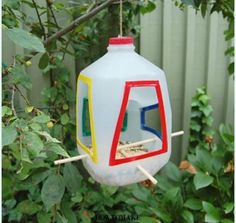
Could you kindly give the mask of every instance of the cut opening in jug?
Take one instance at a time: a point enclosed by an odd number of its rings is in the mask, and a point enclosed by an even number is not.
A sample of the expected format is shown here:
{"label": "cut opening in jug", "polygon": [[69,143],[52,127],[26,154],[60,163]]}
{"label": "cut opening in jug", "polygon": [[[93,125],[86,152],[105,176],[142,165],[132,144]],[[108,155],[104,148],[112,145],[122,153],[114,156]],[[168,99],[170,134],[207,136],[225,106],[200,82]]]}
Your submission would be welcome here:
{"label": "cut opening in jug", "polygon": [[[133,161],[146,158],[167,152],[167,136],[166,121],[161,90],[160,86],[158,81],[128,81],[126,84],[122,103],[113,139],[110,156],[110,165],[116,165]],[[127,113],[129,117],[127,125],[127,129],[125,132],[121,132],[121,127],[125,120],[124,110]]]}
{"label": "cut opening in jug", "polygon": [[77,101],[77,121],[78,121],[83,124],[82,125],[78,125],[77,128],[77,142],[80,146],[94,161],[97,159],[96,144],[95,140],[94,123],[93,119],[92,98],[92,92],[91,94],[92,84],[90,80],[90,79],[82,75],[80,75],[77,85],[78,89],[80,89],[81,102],[79,104]]}

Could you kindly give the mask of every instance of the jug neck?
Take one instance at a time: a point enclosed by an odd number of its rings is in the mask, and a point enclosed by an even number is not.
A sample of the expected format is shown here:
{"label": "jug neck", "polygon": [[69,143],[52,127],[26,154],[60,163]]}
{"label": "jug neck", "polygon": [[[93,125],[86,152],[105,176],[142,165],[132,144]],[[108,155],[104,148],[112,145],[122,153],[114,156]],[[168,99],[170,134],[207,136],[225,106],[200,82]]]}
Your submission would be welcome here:
{"label": "jug neck", "polygon": [[108,52],[119,51],[134,51],[135,47],[133,43],[134,42],[132,37],[113,37],[109,39]]}

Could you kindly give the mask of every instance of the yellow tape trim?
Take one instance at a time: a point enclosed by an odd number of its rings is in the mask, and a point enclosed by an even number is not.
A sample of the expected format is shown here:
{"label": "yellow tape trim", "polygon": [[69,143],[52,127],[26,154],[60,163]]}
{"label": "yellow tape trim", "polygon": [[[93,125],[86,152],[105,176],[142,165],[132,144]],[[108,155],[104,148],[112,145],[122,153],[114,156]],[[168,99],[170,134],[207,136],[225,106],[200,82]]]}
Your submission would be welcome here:
{"label": "yellow tape trim", "polygon": [[98,161],[97,151],[95,133],[94,122],[93,118],[92,99],[92,80],[84,75],[80,74],[78,79],[77,80],[77,92],[78,90],[79,81],[81,81],[88,85],[88,103],[89,109],[90,125],[91,133],[92,147],[92,151],[85,145],[79,140],[78,135],[78,98],[79,98],[77,93],[76,102],[76,140],[78,145],[90,156],[93,161],[93,162],[97,163]]}

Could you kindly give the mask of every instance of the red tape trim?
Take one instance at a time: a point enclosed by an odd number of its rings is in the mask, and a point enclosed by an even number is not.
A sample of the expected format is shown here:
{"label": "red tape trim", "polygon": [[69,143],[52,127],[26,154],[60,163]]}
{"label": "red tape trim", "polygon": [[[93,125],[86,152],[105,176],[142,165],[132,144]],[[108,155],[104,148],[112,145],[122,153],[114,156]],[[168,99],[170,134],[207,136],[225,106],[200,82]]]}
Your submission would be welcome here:
{"label": "red tape trim", "polygon": [[[165,111],[162,94],[160,86],[159,81],[153,80],[149,80],[147,81],[127,81],[125,85],[125,89],[118,119],[112,143],[110,156],[109,165],[112,166],[122,164],[129,162],[146,158],[153,156],[159,155],[167,152],[168,150],[167,133],[166,120]],[[156,92],[159,105],[160,116],[162,135],[162,148],[158,150],[146,153],[141,155],[124,158],[120,159],[116,159],[116,152],[117,148],[123,121],[124,119],[125,114],[129,96],[131,87],[145,87],[155,87]]]}

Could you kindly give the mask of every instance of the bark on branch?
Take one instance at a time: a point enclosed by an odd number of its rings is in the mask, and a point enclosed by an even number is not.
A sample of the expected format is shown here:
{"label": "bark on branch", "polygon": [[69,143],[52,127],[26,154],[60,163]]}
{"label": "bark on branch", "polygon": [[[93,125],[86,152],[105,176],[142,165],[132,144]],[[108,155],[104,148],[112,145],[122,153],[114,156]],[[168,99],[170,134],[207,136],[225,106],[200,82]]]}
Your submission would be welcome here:
{"label": "bark on branch", "polygon": [[44,46],[46,46],[52,42],[53,40],[58,39],[61,37],[74,29],[80,24],[86,21],[95,15],[103,9],[105,8],[113,2],[116,0],[108,0],[103,3],[86,14],[85,14],[80,17],[79,17],[76,19],[71,23],[67,26],[63,28],[48,38],[43,42],[44,44]]}

